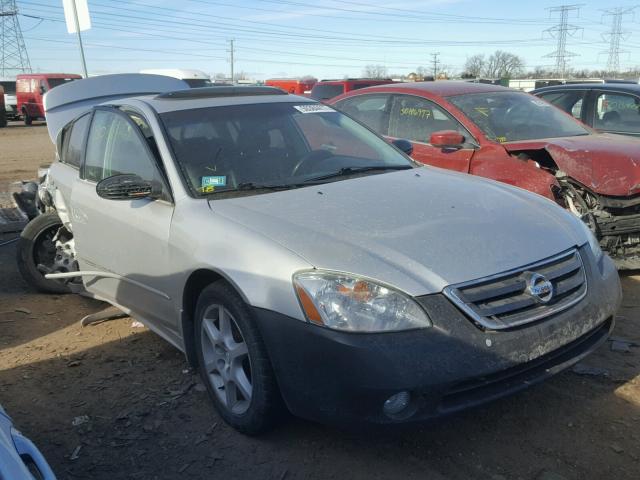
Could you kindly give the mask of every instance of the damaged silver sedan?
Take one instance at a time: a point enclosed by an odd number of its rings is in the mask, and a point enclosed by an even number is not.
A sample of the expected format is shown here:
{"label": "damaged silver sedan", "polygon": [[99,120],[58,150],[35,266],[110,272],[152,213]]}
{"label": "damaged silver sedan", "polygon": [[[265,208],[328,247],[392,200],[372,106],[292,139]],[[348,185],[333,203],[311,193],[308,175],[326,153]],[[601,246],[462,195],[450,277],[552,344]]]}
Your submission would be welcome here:
{"label": "damaged silver sedan", "polygon": [[59,154],[38,194],[47,212],[36,217],[25,231],[19,248],[23,274],[29,283],[45,291],[76,291],[108,302],[136,318],[183,352],[200,374],[221,417],[240,431],[254,435],[274,425],[283,411],[323,422],[388,424],[419,421],[459,411],[520,390],[565,369],[593,351],[610,334],[621,295],[616,269],[582,221],[543,197],[493,181],[415,164],[405,153],[407,141],[391,145],[354,120],[328,106],[267,87],[223,87],[187,90],[181,81],[158,76],[126,75],[90,78],[54,89],[46,98],[48,127]]}

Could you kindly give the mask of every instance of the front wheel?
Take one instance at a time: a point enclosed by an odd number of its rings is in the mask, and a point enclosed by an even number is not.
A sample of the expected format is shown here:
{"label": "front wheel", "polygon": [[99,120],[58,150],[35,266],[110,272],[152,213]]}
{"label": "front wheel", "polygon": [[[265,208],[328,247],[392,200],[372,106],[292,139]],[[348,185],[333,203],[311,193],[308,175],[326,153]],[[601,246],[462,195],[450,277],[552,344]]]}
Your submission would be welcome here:
{"label": "front wheel", "polygon": [[196,345],[200,374],[218,412],[227,423],[242,433],[253,435],[261,433],[273,427],[279,418],[282,410],[282,403],[274,374],[258,329],[255,325],[248,307],[234,290],[223,282],[216,282],[203,290],[198,300],[195,315]]}
{"label": "front wheel", "polygon": [[[48,280],[43,275],[49,272],[71,271],[76,268],[68,258],[63,258],[65,252],[58,252],[55,238],[63,226],[62,222],[56,212],[47,212],[36,217],[28,223],[22,232],[17,245],[17,262],[20,273],[29,286],[44,293],[69,293],[70,289],[65,282],[58,280]],[[65,260],[68,265],[64,265]]]}

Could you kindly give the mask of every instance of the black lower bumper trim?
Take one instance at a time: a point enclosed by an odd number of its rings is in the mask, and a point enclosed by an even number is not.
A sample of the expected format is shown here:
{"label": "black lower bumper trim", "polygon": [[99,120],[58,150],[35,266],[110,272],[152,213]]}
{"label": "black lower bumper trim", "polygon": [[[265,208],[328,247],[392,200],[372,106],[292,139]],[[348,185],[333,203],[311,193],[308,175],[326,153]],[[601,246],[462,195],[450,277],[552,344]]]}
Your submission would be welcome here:
{"label": "black lower bumper trim", "polygon": [[568,344],[548,354],[531,361],[489,376],[475,379],[458,384],[451,388],[443,397],[438,409],[443,414],[451,413],[490,401],[521,390],[540,382],[568,368],[578,362],[607,340],[615,322],[611,317],[597,328]]}

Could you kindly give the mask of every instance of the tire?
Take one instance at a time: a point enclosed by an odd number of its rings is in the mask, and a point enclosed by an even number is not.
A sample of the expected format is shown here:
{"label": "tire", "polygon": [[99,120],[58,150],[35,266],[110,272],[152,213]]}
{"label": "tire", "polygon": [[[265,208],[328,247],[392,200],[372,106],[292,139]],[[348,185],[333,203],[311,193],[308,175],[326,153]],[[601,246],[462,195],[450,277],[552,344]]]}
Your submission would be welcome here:
{"label": "tire", "polygon": [[33,121],[33,117],[30,116],[27,112],[28,111],[23,111],[23,120],[25,125],[27,126],[31,126]]}
{"label": "tire", "polygon": [[36,217],[28,223],[22,232],[17,245],[17,262],[19,271],[23,278],[30,287],[41,292],[59,294],[70,293],[70,289],[66,284],[59,281],[45,279],[43,273],[39,271],[37,267],[38,263],[48,262],[53,254],[55,257],[55,247],[51,241],[51,239],[63,224],[56,212],[47,212]]}
{"label": "tire", "polygon": [[[200,293],[195,312],[195,342],[200,374],[216,409],[225,422],[240,432],[249,435],[257,435],[274,427],[278,422],[284,409],[275,377],[260,333],[252,317],[251,311],[238,294],[225,282],[219,281],[208,286]],[[246,379],[251,388],[249,398],[246,398],[247,386]],[[225,329],[224,322],[228,325],[230,329]]]}
{"label": "tire", "polygon": [[2,105],[0,105],[0,109],[2,109],[3,111],[0,111],[0,128],[3,128],[7,126],[7,115]]}

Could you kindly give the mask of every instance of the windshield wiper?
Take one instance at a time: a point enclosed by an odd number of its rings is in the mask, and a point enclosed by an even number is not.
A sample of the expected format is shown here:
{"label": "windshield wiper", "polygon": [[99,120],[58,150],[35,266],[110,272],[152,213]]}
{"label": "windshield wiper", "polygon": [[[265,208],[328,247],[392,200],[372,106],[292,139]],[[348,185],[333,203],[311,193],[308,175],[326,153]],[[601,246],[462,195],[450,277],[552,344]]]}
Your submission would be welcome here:
{"label": "windshield wiper", "polygon": [[305,180],[305,183],[310,183],[322,180],[344,176],[366,172],[396,170],[406,170],[414,168],[412,165],[389,165],[385,166],[375,166],[353,167],[344,167],[339,170],[338,171]]}
{"label": "windshield wiper", "polygon": [[230,191],[239,191],[262,190],[272,190],[289,189],[298,187],[300,184],[293,183],[291,184],[263,184],[252,182],[245,182],[237,185],[237,188]]}

